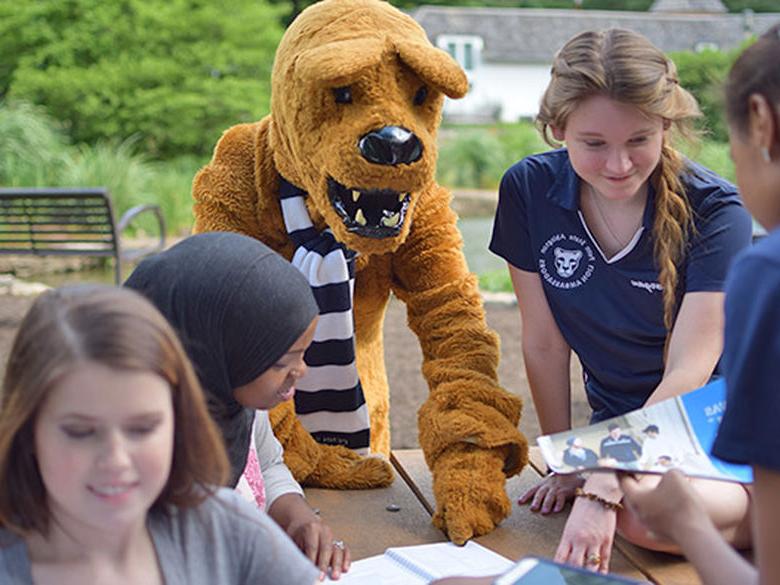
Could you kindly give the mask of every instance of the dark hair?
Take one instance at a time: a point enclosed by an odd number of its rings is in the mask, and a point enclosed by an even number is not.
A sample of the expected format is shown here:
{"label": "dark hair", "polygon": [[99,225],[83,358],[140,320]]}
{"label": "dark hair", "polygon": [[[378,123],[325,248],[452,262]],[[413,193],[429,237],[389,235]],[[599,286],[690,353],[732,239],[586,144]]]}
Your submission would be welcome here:
{"label": "dark hair", "polygon": [[650,424],[644,428],[642,432],[645,433],[651,432],[658,433],[660,432],[658,426],[654,424]]}
{"label": "dark hair", "polygon": [[47,534],[50,518],[46,492],[33,451],[35,422],[42,405],[57,382],[79,363],[93,362],[121,370],[152,372],[167,381],[171,390],[174,421],[174,450],[170,475],[152,508],[156,510],[169,504],[184,507],[197,505],[226,479],[229,467],[220,436],[208,413],[201,388],[175,333],[159,312],[139,294],[129,290],[105,286],[85,285],[64,287],[45,292],[35,302],[21,323],[8,358],[0,402],[0,526],[20,534],[32,531]]}
{"label": "dark hair", "polygon": [[[725,87],[726,116],[730,125],[743,134],[748,130],[749,109],[749,97],[754,94],[761,94],[771,105],[780,106],[780,71],[777,66],[780,61],[780,23],[771,28],[741,54],[730,70]],[[773,109],[773,115],[777,115]]]}
{"label": "dark hair", "polygon": [[612,430],[619,429],[620,427],[620,425],[616,423],[610,423],[607,428],[610,433]]}

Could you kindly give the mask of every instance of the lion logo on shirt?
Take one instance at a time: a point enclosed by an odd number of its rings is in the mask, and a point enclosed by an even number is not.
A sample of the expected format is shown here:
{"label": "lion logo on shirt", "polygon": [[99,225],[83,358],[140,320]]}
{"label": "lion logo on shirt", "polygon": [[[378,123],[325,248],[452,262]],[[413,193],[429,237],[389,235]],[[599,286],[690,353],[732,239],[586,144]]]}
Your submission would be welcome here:
{"label": "lion logo on shirt", "polygon": [[569,278],[573,276],[579,266],[580,261],[583,255],[582,250],[569,250],[557,247],[554,250],[555,265],[558,275],[563,278]]}

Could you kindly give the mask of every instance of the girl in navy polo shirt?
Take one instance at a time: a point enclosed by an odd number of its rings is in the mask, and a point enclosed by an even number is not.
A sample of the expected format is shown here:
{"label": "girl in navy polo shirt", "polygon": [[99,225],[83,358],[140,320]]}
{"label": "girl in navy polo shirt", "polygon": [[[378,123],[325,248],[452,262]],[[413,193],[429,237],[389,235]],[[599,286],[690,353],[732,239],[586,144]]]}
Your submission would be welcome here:
{"label": "girl in navy polo shirt", "polygon": [[[711,377],[722,350],[724,279],[733,256],[750,242],[752,227],[734,186],[705,168],[685,159],[670,145],[673,132],[688,134],[691,122],[700,113],[694,98],[679,85],[675,65],[644,37],[632,31],[614,29],[581,33],[568,41],[555,57],[550,83],[543,97],[537,122],[548,143],[565,142],[565,148],[529,157],[510,167],[503,179],[490,249],[507,260],[523,321],[523,351],[527,373],[543,434],[571,428],[569,370],[572,349],[581,361],[594,423],[701,386]],[[606,572],[616,525],[627,538],[641,546],[674,551],[674,544],[650,538],[635,516],[605,504],[619,501],[622,495],[614,475],[598,474],[588,479],[575,502],[555,559]],[[737,545],[748,544],[747,494],[734,484],[696,480],[702,502],[720,529]],[[520,499],[545,513],[561,510],[583,481],[575,476],[550,476]]]}
{"label": "girl in navy polo shirt", "polygon": [[727,407],[713,450],[717,456],[730,461],[752,465],[754,474],[752,522],[758,571],[732,550],[719,536],[682,475],[677,472],[668,473],[655,490],[646,489],[628,477],[621,480],[627,501],[653,531],[677,542],[707,584],[762,583],[780,584],[780,456],[780,435],[777,430],[780,413],[780,294],[780,68],[780,25],[776,25],[738,58],[730,74],[726,91],[726,105],[730,129],[732,153],[739,185],[749,209],[771,234],[739,258],[729,276],[726,300],[726,323],[723,368],[728,388]]}

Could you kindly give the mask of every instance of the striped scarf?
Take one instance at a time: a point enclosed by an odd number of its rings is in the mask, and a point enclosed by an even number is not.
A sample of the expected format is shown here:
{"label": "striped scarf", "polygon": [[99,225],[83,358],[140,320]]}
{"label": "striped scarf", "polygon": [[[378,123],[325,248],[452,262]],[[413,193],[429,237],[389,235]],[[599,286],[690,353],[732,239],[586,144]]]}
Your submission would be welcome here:
{"label": "striped scarf", "polygon": [[304,356],[308,372],[297,381],[294,402],[299,420],[318,442],[345,446],[366,454],[369,446],[369,416],[355,362],[354,326],[352,308],[354,288],[354,263],[356,254],[337,241],[329,229],[319,233],[311,222],[305,203],[306,192],[281,179],[280,186],[280,204],[287,232],[297,247],[291,262],[307,278],[318,305],[320,313],[314,336],[314,340]]}

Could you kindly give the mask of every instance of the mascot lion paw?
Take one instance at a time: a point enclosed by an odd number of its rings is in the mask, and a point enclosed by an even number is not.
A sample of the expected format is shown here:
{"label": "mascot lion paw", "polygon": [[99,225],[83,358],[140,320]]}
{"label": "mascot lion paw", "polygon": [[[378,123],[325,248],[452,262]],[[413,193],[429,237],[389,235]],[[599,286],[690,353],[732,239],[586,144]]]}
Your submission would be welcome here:
{"label": "mascot lion paw", "polygon": [[489,533],[511,513],[511,504],[505,492],[506,476],[504,470],[506,456],[504,447],[486,450],[474,445],[460,444],[452,446],[440,455],[433,468],[433,485],[437,506],[433,519],[433,524],[446,533],[452,542],[461,545],[471,538]]}
{"label": "mascot lion paw", "polygon": [[321,456],[315,469],[303,482],[304,486],[340,489],[361,489],[385,487],[392,483],[394,476],[390,463],[380,456],[372,456],[364,457],[347,448],[339,446],[329,446],[321,451]]}
{"label": "mascot lion paw", "polygon": [[392,483],[394,476],[391,465],[383,458],[362,456],[345,447],[317,443],[301,425],[290,402],[285,402],[270,411],[270,418],[276,438],[285,446],[284,458],[285,463],[297,481],[305,486],[344,489],[363,489],[384,487]]}

